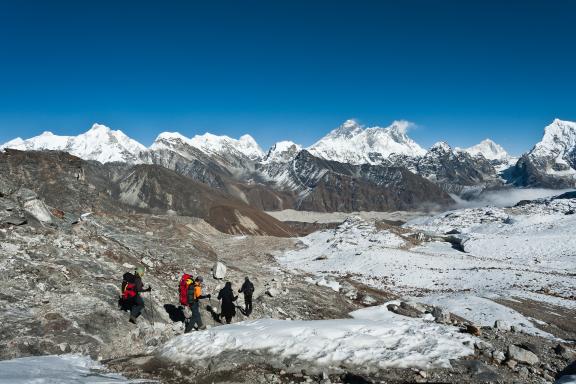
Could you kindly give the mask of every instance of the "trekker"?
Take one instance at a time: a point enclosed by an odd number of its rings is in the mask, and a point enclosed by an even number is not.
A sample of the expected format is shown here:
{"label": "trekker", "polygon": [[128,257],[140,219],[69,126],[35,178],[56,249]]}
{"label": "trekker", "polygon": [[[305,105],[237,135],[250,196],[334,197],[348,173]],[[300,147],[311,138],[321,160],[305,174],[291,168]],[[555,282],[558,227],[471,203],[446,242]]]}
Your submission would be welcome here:
{"label": "trekker", "polygon": [[194,283],[189,286],[188,291],[188,304],[190,307],[191,313],[191,317],[186,319],[185,326],[185,333],[188,333],[196,326],[198,330],[202,330],[206,329],[205,325],[203,324],[200,312],[200,305],[199,300],[207,298],[212,298],[210,294],[206,295],[202,295],[202,287],[203,279],[200,275],[195,279]]}
{"label": "trekker", "polygon": [[252,282],[250,281],[248,277],[246,277],[244,282],[242,286],[239,290],[238,292],[240,293],[244,293],[245,311],[245,315],[249,317],[252,311],[252,298],[254,291],[254,286]]}
{"label": "trekker", "polygon": [[133,304],[130,310],[130,317],[129,321],[134,324],[136,324],[136,320],[140,315],[145,306],[144,301],[140,294],[140,293],[145,292],[151,292],[151,288],[150,284],[145,290],[142,280],[145,271],[143,267],[139,267],[135,270],[134,277],[134,288],[135,294]]}
{"label": "trekker", "polygon": [[237,301],[238,296],[234,296],[231,282],[226,282],[225,287],[220,290],[218,296],[218,300],[221,300],[221,312],[220,317],[224,317],[226,319],[226,323],[230,325],[232,318],[236,315],[236,311],[234,301]]}

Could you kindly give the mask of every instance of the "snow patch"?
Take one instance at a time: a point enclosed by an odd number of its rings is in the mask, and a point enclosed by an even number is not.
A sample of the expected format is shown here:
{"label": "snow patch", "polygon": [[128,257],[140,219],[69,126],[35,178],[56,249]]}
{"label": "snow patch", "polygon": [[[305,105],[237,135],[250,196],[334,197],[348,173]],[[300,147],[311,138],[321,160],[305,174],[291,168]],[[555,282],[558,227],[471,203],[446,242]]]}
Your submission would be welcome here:
{"label": "snow patch", "polygon": [[0,384],[53,384],[57,383],[62,384],[73,384],[82,383],[86,384],[99,383],[104,383],[108,384],[117,383],[133,384],[156,383],[156,381],[148,380],[129,380],[117,374],[107,372],[102,365],[86,356],[76,355],[52,355],[48,356],[28,357],[14,359],[10,360],[0,361]]}
{"label": "snow patch", "polygon": [[207,331],[184,335],[174,338],[159,349],[157,353],[159,357],[176,363],[185,364],[218,356],[223,353],[252,353],[281,361],[288,358],[295,358],[319,367],[328,366],[351,366],[380,369],[391,368],[413,368],[426,369],[451,366],[449,360],[464,357],[473,353],[472,343],[474,339],[469,335],[459,333],[456,328],[441,325],[419,319],[412,319],[393,314],[382,307],[374,307],[352,313],[353,319],[304,321],[292,321],[268,319],[244,322],[218,327]]}
{"label": "snow patch", "polygon": [[554,339],[554,336],[535,327],[530,320],[516,311],[489,299],[465,293],[456,293],[454,294],[445,294],[431,295],[417,298],[418,301],[423,303],[441,307],[448,311],[482,326],[493,326],[497,320],[503,320],[510,325],[526,333]]}

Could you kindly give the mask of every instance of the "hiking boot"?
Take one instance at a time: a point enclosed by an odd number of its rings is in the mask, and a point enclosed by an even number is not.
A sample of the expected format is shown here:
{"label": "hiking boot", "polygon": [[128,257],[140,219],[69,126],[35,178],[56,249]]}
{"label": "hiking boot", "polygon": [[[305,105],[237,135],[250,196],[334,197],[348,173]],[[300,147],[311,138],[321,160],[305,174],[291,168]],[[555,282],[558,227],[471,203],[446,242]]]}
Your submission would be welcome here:
{"label": "hiking boot", "polygon": [[199,327],[198,330],[206,330],[206,328],[207,330],[206,325],[203,325]]}
{"label": "hiking boot", "polygon": [[135,324],[136,324],[136,318],[132,316],[130,316],[129,322]]}

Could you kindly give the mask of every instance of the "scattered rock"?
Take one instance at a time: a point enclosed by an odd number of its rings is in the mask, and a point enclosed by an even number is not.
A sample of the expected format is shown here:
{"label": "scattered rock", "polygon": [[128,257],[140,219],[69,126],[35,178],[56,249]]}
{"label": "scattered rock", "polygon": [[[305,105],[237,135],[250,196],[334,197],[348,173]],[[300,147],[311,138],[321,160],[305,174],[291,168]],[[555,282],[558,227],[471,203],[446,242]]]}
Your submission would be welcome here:
{"label": "scattered rock", "polygon": [[395,304],[387,304],[387,309],[392,312],[400,315],[414,318],[418,318],[421,317],[421,313],[419,312],[408,310],[399,306]]}
{"label": "scattered rock", "polygon": [[496,382],[502,379],[501,378],[500,375],[488,366],[483,362],[478,360],[464,360],[453,363],[455,365],[459,365],[465,368],[469,373],[473,374],[475,379],[482,383],[487,382]]}
{"label": "scattered rock", "polygon": [[273,297],[278,296],[281,292],[277,289],[273,287],[271,287],[266,290],[266,294],[267,294],[271,297]]}
{"label": "scattered rock", "polygon": [[466,332],[475,336],[481,336],[482,333],[480,328],[478,326],[471,324],[467,324],[466,327]]}
{"label": "scattered rock", "polygon": [[481,351],[491,349],[493,348],[491,344],[481,340],[479,340],[474,343],[475,348]]}
{"label": "scattered rock", "polygon": [[377,300],[373,297],[368,295],[364,295],[362,299],[362,303],[365,305],[373,305],[377,303]]}
{"label": "scattered rock", "polygon": [[558,344],[553,350],[557,353],[556,354],[561,356],[565,359],[571,361],[576,359],[576,352],[565,345],[561,344]]}
{"label": "scattered rock", "polygon": [[356,300],[358,297],[358,292],[356,288],[349,283],[347,282],[342,282],[340,286],[339,292],[351,300]]}
{"label": "scattered rock", "polygon": [[506,359],[505,352],[496,350],[492,352],[492,359],[499,364],[500,364]]}
{"label": "scattered rock", "polygon": [[440,307],[434,307],[432,313],[433,316],[435,320],[435,322],[442,324],[450,324],[451,322],[451,317],[449,312]]}
{"label": "scattered rock", "polygon": [[421,304],[414,302],[404,302],[404,301],[400,303],[400,307],[408,311],[419,313],[421,315],[425,314],[426,312],[426,308]]}
{"label": "scattered rock", "polygon": [[149,257],[145,257],[141,259],[141,263],[145,265],[150,268],[151,268],[155,266],[155,264]]}
{"label": "scattered rock", "polygon": [[2,222],[6,224],[18,226],[21,225],[28,223],[26,219],[22,217],[9,216],[3,219],[2,218]]}
{"label": "scattered rock", "polygon": [[521,367],[518,372],[518,374],[522,377],[528,377],[530,374],[530,372],[527,367]]}
{"label": "scattered rock", "polygon": [[64,219],[65,215],[64,211],[61,210],[56,208],[54,208],[51,210],[51,214],[56,217],[60,219]]}
{"label": "scattered rock", "polygon": [[495,325],[494,323],[494,328],[498,330],[507,332],[511,331],[511,327],[510,324],[505,321],[501,320],[496,320]]}
{"label": "scattered rock", "polygon": [[508,348],[508,358],[512,360],[516,360],[517,362],[524,363],[529,365],[533,365],[539,363],[539,359],[537,355],[532,352],[520,347],[511,344]]}
{"label": "scattered rock", "polygon": [[506,360],[506,365],[511,369],[513,370],[517,365],[518,364],[517,361],[511,359],[507,361]]}

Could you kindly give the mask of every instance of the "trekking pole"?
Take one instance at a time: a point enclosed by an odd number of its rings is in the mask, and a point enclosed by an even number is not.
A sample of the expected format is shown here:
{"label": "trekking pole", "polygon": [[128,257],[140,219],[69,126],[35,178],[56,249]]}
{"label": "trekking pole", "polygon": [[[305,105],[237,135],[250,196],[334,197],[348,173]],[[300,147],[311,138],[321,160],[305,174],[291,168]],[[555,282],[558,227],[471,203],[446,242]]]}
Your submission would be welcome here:
{"label": "trekking pole", "polygon": [[152,324],[154,327],[155,323],[155,309],[153,297],[152,291],[150,291],[150,306],[151,310]]}

